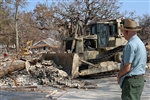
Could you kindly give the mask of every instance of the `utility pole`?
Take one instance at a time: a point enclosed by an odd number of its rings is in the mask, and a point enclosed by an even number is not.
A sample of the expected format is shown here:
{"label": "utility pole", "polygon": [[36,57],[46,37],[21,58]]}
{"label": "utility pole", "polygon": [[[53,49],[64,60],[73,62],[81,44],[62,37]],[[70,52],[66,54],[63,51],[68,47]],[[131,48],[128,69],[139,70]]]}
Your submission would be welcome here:
{"label": "utility pole", "polygon": [[18,17],[17,19],[18,13],[18,5],[17,0],[15,1],[16,3],[15,2],[16,10],[15,14],[16,12],[15,17],[15,26],[16,38],[16,51],[18,54],[19,48],[19,44],[18,31],[18,23],[17,25]]}

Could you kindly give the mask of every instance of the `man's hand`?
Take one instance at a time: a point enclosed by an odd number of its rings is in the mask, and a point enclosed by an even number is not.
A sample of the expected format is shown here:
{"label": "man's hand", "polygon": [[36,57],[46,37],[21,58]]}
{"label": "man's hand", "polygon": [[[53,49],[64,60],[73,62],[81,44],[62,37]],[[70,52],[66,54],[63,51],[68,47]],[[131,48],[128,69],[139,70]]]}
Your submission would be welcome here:
{"label": "man's hand", "polygon": [[128,63],[124,64],[124,65],[121,70],[120,70],[118,74],[117,79],[118,84],[120,84],[120,79],[121,77],[129,72],[131,67],[131,63]]}

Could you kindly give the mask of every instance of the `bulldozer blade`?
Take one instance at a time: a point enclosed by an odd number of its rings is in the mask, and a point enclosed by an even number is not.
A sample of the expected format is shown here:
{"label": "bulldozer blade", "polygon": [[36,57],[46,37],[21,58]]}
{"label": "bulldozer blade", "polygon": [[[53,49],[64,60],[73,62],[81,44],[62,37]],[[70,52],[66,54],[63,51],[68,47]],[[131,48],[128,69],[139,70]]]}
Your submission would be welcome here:
{"label": "bulldozer blade", "polygon": [[66,72],[71,78],[77,78],[79,75],[79,68],[80,60],[78,59],[80,59],[78,55],[74,53],[56,53],[52,54],[43,54],[42,56],[42,60],[53,60],[56,65],[58,66],[62,66],[63,67],[62,70]]}

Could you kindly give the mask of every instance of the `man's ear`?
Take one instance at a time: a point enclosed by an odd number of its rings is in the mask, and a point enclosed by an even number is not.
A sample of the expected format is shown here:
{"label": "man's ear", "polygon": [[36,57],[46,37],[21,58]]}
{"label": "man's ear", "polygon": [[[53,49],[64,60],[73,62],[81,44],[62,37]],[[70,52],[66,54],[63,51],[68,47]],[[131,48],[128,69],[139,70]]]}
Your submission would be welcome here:
{"label": "man's ear", "polygon": [[128,33],[128,31],[126,30],[127,35]]}

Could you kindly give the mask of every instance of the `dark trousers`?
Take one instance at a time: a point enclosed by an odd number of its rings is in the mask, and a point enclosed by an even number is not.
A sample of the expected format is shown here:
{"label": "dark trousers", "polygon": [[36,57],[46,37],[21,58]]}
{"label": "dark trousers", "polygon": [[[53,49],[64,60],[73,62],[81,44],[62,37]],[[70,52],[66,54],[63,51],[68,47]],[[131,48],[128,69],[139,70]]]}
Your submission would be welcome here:
{"label": "dark trousers", "polygon": [[121,96],[122,100],[140,100],[144,85],[144,77],[143,76],[141,77],[137,77],[139,76],[136,77],[132,78],[134,77],[130,78],[125,78],[122,86],[122,95]]}

